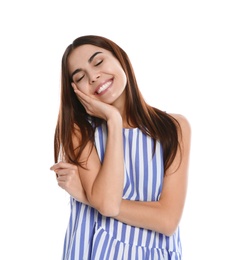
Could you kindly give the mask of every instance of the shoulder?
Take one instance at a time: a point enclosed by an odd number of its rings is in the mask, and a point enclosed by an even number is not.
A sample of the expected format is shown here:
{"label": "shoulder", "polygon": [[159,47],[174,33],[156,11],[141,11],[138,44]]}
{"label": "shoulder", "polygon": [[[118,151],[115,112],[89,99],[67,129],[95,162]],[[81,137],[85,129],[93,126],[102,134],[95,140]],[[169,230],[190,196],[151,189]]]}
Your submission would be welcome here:
{"label": "shoulder", "polygon": [[170,113],[169,115],[176,119],[181,125],[185,124],[184,125],[190,126],[190,124],[187,118],[188,117],[186,117],[183,115],[182,114]]}
{"label": "shoulder", "polygon": [[188,135],[188,137],[191,133],[191,126],[189,121],[184,115],[180,114],[170,113],[169,115],[173,117],[179,124],[182,132],[182,134]]}

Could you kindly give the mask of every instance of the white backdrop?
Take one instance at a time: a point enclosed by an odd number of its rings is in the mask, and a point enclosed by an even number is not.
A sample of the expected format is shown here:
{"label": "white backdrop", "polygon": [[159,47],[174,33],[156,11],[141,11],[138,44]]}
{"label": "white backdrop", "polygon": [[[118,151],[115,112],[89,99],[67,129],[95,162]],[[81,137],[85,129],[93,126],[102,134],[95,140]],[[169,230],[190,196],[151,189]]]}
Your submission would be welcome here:
{"label": "white backdrop", "polygon": [[59,86],[61,57],[67,45],[79,36],[86,34],[98,34],[110,38],[120,45],[128,54],[133,63],[140,87],[147,101],[151,104],[169,112],[181,113],[189,119],[193,130],[188,193],[181,228],[184,256],[186,260],[242,259],[245,255],[244,251],[245,241],[245,179],[246,171],[245,166],[246,128],[245,119],[246,105],[245,98],[246,76],[246,10],[242,0],[221,1],[217,0],[199,1],[136,1],[131,0],[119,1],[77,1],[73,0],[51,1],[16,1],[0,3],[1,48],[0,65],[1,77],[0,114],[1,118],[0,139],[1,158],[0,221],[0,236],[1,242],[0,259],[9,260],[17,259],[34,260],[56,260],[61,258],[64,235],[68,220],[69,212],[68,195],[58,187],[53,173],[49,169],[53,162],[53,138],[59,103]]}

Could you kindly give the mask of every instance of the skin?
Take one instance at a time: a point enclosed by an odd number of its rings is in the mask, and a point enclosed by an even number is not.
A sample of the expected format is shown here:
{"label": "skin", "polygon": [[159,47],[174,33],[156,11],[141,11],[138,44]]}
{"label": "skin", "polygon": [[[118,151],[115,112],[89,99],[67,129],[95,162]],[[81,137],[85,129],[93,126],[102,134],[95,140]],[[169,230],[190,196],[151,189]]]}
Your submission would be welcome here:
{"label": "skin", "polygon": [[[108,127],[108,134],[107,147],[103,164],[101,164],[96,150],[93,144],[89,143],[82,154],[82,159],[86,159],[92,146],[92,151],[87,162],[87,170],[65,162],[60,162],[50,167],[57,175],[57,181],[59,186],[65,190],[73,197],[77,200],[96,208],[101,214],[113,217],[127,224],[148,229],[162,233],[169,236],[174,233],[180,221],[184,207],[187,188],[188,170],[190,147],[190,136],[191,132],[189,123],[186,118],[181,115],[172,114],[180,123],[182,131],[181,150],[177,154],[175,159],[167,171],[164,179],[164,183],[161,195],[159,201],[147,202],[124,200],[122,199],[124,179],[124,163],[123,148],[122,127],[128,128],[124,113],[126,77],[124,72],[118,60],[108,51],[92,45],[84,45],[73,50],[69,57],[69,71],[73,78],[72,86],[77,96],[89,114],[95,116],[105,119]],[[108,87],[101,92],[97,92],[103,85]],[[80,141],[75,136],[73,140],[75,145]],[[182,155],[182,161],[180,166],[178,167],[180,160],[180,152]]]}

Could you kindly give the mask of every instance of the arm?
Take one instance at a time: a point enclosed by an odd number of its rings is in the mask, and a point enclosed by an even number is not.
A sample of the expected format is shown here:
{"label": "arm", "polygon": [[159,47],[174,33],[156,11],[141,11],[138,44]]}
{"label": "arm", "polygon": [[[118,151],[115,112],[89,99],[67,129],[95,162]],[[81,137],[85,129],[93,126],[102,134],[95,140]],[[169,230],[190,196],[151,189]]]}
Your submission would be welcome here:
{"label": "arm", "polygon": [[180,158],[180,153],[178,152],[174,161],[166,173],[164,179],[164,183],[161,195],[159,201],[153,202],[145,202],[125,200],[122,201],[119,214],[116,218],[121,221],[130,225],[131,225],[148,229],[162,233],[166,235],[171,235],[176,229],[180,221],[184,207],[187,187],[189,157],[190,149],[190,127],[188,122],[184,117],[175,115],[181,126],[182,132],[181,150],[182,156],[182,161],[180,167],[176,171]]}
{"label": "arm", "polygon": [[[120,205],[122,198],[124,178],[123,140],[122,133],[122,119],[118,110],[112,106],[101,102],[86,95],[78,91],[81,101],[89,114],[102,118],[107,121],[108,131],[108,135],[105,154],[103,163],[101,164],[96,150],[93,143],[88,143],[81,155],[80,161],[87,161],[86,169],[62,162],[57,164],[50,169],[54,170],[58,175],[58,184],[63,188],[71,195],[78,200],[95,208],[102,214],[106,216],[114,216],[118,214]],[[73,138],[74,147],[77,147],[79,143],[79,137],[75,135]]]}
{"label": "arm", "polygon": [[[107,121],[108,129],[108,134],[105,154],[103,163],[101,164],[99,160],[97,152],[93,145],[92,152],[87,161],[87,170],[79,168],[79,172],[82,185],[84,187],[87,198],[90,205],[98,210],[102,214],[106,216],[114,216],[118,214],[120,205],[122,199],[124,178],[123,149],[122,124],[118,119],[114,120],[116,119]],[[88,151],[86,157],[89,152],[89,146],[86,150]]]}

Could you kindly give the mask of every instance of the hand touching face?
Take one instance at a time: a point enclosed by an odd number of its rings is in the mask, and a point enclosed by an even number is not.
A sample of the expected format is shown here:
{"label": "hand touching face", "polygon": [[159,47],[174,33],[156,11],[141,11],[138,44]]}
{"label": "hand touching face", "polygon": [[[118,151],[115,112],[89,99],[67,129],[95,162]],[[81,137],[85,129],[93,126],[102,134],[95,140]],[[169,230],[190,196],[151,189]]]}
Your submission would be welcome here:
{"label": "hand touching face", "polygon": [[72,83],[72,86],[79,100],[84,107],[88,114],[94,116],[101,118],[107,121],[111,116],[115,113],[119,114],[119,111],[113,106],[109,104],[103,102],[93,97],[93,95],[88,95],[84,93],[78,89],[75,83]]}

